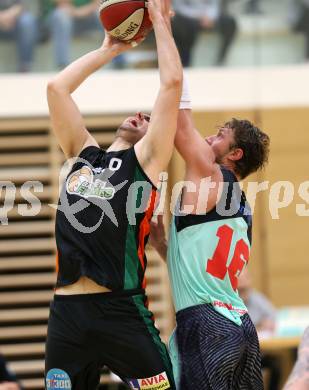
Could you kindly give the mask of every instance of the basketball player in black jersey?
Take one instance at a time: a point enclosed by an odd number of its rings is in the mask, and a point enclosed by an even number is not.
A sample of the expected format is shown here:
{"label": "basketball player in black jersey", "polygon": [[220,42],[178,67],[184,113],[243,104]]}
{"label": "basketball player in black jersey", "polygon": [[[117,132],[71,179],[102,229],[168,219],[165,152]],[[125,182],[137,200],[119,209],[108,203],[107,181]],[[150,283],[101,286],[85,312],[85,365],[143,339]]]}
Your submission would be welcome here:
{"label": "basketball player in black jersey", "polygon": [[[113,41],[107,34],[102,47],[84,56],[67,67],[48,86],[48,100],[52,126],[59,143],[67,158],[79,155],[62,189],[56,219],[56,240],[58,255],[58,275],[54,299],[51,304],[46,351],[45,383],[47,389],[95,390],[99,382],[101,366],[107,366],[122,378],[131,389],[174,389],[174,382],[167,350],[160,339],[151,314],[147,308],[147,300],[144,292],[146,260],[144,250],[148,237],[159,175],[167,166],[172,154],[182,83],[182,67],[174,41],[170,32],[169,3],[165,0],[150,0],[148,7],[156,38],[160,76],[160,89],[150,117],[141,113],[126,119],[118,129],[113,144],[105,151],[99,148],[98,144],[86,129],[80,111],[70,96],[89,76],[122,52],[130,48],[129,44]],[[72,211],[82,201],[87,206]],[[146,197],[145,207],[141,210],[141,199]],[[142,184],[138,191],[133,191]]]}

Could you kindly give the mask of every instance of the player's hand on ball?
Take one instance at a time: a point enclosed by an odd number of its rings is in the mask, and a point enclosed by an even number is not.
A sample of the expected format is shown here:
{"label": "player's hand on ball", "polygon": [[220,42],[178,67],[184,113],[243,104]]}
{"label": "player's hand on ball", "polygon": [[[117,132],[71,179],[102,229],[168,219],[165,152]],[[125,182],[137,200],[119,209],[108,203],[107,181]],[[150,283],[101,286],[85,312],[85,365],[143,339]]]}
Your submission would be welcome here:
{"label": "player's hand on ball", "polygon": [[111,36],[106,32],[105,33],[105,37],[102,46],[102,50],[113,50],[115,55],[116,56],[136,46],[144,40],[144,38],[142,38],[130,43],[123,41],[121,41]]}

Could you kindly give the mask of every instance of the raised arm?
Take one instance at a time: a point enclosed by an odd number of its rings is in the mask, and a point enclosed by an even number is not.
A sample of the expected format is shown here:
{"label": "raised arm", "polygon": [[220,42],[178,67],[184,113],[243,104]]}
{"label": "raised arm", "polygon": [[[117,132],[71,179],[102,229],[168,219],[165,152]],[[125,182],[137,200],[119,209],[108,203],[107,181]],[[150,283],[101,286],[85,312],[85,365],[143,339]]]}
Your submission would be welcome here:
{"label": "raised arm", "polygon": [[190,99],[188,95],[187,85],[184,81],[183,91],[178,115],[177,130],[175,141],[175,145],[178,151],[186,162],[186,169],[196,173],[196,175],[203,176],[210,176],[214,174],[217,168],[217,164],[215,162],[215,157],[213,152],[207,141],[203,138],[194,125]]}
{"label": "raised arm", "polygon": [[[177,131],[175,139],[175,144],[176,148],[185,161],[186,165],[185,180],[195,183],[198,191],[194,192],[183,191],[182,200],[183,204],[189,204],[194,205],[194,212],[200,213],[211,210],[216,204],[218,197],[218,192],[220,188],[218,184],[223,180],[222,174],[219,166],[216,162],[216,158],[208,140],[204,139],[201,135],[195,128],[192,114],[190,97],[188,91],[188,87],[184,78],[183,88],[178,116]],[[205,197],[203,204],[199,204],[199,195],[201,190],[200,183],[203,178],[210,178],[211,181],[208,186],[208,193]],[[199,207],[197,208],[198,203]]]}
{"label": "raised arm", "polygon": [[47,94],[52,127],[60,145],[67,158],[76,156],[86,147],[91,145],[98,146],[95,140],[86,129],[81,113],[71,95],[90,75],[112,60],[115,56],[131,47],[127,44],[113,41],[107,33],[106,35],[103,44],[100,48],[89,53],[74,62],[56,76],[53,80],[49,82]]}
{"label": "raised arm", "polygon": [[153,109],[151,114],[151,118],[148,130],[146,134],[135,146],[136,155],[141,165],[149,177],[156,183],[158,179],[159,173],[166,168],[172,155],[176,130],[178,110],[181,92],[182,80],[182,68],[179,56],[170,28],[170,2],[167,0],[150,0],[148,9],[153,24],[157,46],[160,77],[160,89]]}

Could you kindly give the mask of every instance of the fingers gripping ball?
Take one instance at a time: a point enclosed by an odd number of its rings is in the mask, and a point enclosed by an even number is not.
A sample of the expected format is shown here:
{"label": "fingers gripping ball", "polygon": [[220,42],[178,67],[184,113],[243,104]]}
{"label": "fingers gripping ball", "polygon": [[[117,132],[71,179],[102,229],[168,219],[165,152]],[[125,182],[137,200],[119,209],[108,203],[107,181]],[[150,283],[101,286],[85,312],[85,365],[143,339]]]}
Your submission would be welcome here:
{"label": "fingers gripping ball", "polygon": [[113,37],[123,41],[130,42],[145,37],[152,28],[152,24],[147,9],[147,1],[143,0],[101,0],[100,9],[100,19],[106,31]]}

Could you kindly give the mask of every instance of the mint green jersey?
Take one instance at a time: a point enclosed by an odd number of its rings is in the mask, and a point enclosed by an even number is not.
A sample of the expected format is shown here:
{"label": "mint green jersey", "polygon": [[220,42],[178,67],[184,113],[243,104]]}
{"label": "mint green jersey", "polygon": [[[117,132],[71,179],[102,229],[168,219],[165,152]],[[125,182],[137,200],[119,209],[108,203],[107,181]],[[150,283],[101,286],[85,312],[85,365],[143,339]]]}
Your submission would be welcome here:
{"label": "mint green jersey", "polygon": [[[241,325],[241,316],[248,311],[237,291],[238,277],[241,271],[246,265],[249,259],[251,236],[251,216],[248,209],[244,194],[242,192],[235,214],[231,216],[220,216],[216,209],[204,215],[191,215],[174,217],[171,224],[168,254],[168,268],[176,312],[189,307],[206,303],[212,304],[215,309],[236,324]],[[228,173],[224,170],[225,183],[228,177],[231,185],[231,177],[232,173]],[[232,183],[238,184],[236,178]]]}

